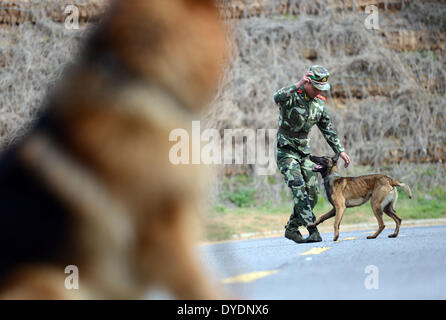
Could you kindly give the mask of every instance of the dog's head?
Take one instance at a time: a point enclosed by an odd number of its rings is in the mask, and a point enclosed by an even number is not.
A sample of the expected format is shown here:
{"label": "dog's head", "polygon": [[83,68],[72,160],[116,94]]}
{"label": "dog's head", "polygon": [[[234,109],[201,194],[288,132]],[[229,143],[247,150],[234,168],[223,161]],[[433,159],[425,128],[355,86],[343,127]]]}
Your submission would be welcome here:
{"label": "dog's head", "polygon": [[319,172],[324,177],[331,174],[331,173],[336,172],[338,171],[337,164],[338,158],[339,160],[339,154],[334,155],[336,156],[330,157],[325,157],[327,156],[320,157],[311,155],[310,160],[315,163],[315,166],[313,166],[312,171],[315,172]]}
{"label": "dog's head", "polygon": [[131,76],[135,76],[172,94],[186,108],[193,111],[199,111],[203,109],[216,91],[226,53],[226,36],[225,29],[219,18],[219,12],[213,0],[146,0],[118,1],[114,0],[108,15],[103,21],[102,26],[92,39],[91,55],[97,54],[102,61],[106,58],[112,61],[112,64],[126,70]]}

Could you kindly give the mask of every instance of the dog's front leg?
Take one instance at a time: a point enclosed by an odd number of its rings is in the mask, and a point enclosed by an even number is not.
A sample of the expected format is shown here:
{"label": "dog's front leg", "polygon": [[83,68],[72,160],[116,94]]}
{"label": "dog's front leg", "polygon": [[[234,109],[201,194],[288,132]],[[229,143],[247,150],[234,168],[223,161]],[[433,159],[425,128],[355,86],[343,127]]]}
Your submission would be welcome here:
{"label": "dog's front leg", "polygon": [[141,271],[147,278],[147,283],[154,283],[160,285],[169,291],[175,299],[197,300],[222,298],[223,294],[216,285],[207,275],[197,252],[195,236],[199,231],[198,226],[198,205],[174,199],[160,211],[164,212],[155,219],[148,220],[148,225],[141,230],[141,251],[145,254],[141,257],[145,263],[141,265]]}
{"label": "dog's front leg", "polygon": [[336,209],[334,208],[333,207],[330,211],[325,214],[324,214],[318,218],[314,224],[310,225],[311,226],[317,226],[326,220],[336,215]]}
{"label": "dog's front leg", "polygon": [[340,199],[334,203],[336,212],[335,214],[334,231],[334,237],[333,241],[337,241],[339,236],[339,232],[340,224],[346,208],[344,198]]}

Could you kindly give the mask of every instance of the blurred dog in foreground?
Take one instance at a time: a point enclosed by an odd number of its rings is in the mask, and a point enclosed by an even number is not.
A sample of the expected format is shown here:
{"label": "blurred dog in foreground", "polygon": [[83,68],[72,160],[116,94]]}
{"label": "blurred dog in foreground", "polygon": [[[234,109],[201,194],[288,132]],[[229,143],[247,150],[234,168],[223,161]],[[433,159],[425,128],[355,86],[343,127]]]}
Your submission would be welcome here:
{"label": "blurred dog in foreground", "polygon": [[373,239],[377,237],[385,227],[382,216],[384,212],[395,221],[396,227],[394,233],[388,237],[397,237],[402,220],[397,214],[395,210],[395,204],[398,197],[398,193],[395,187],[399,186],[412,198],[411,190],[407,185],[382,174],[373,174],[355,177],[341,177],[336,173],[338,172],[337,163],[339,155],[332,157],[324,157],[310,156],[310,160],[316,164],[312,170],[321,173],[323,179],[327,197],[333,207],[329,212],[319,217],[314,224],[316,226],[335,215],[334,230],[334,242],[339,238],[339,227],[346,208],[359,206],[371,199],[371,206],[378,223],[378,230],[372,235],[366,238]]}
{"label": "blurred dog in foreground", "polygon": [[[78,62],[66,71],[66,76],[49,99],[48,106],[27,136],[4,153],[0,160],[0,297],[7,299],[125,299],[142,298],[150,286],[164,285],[175,297],[185,299],[211,299],[218,296],[203,274],[194,254],[193,241],[204,177],[203,168],[197,165],[173,165],[169,160],[169,133],[176,128],[188,129],[197,112],[204,108],[216,88],[225,51],[225,33],[219,19],[217,10],[211,0],[123,0],[113,2],[108,13],[89,39]],[[75,265],[79,273],[79,290],[67,290],[65,267]]]}

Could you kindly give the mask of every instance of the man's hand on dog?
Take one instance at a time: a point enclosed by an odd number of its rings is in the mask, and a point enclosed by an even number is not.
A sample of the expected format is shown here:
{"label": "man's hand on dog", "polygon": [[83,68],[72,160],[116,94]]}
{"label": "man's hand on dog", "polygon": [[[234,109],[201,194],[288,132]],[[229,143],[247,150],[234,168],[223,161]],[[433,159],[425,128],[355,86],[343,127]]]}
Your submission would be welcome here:
{"label": "man's hand on dog", "polygon": [[345,164],[344,167],[347,168],[351,162],[351,160],[349,156],[346,152],[341,152],[340,155],[341,158],[343,159]]}

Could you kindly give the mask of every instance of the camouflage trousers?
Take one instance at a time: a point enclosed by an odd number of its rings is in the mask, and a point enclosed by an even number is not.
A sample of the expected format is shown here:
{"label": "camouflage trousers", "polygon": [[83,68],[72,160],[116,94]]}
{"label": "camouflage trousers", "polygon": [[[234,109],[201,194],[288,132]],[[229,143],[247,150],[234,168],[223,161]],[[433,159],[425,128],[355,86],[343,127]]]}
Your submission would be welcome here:
{"label": "camouflage trousers", "polygon": [[287,224],[285,227],[289,230],[297,230],[301,226],[306,226],[312,223],[316,220],[313,210],[317,202],[318,196],[318,186],[317,173],[313,172],[312,169],[314,163],[310,161],[309,157],[304,157],[290,149],[277,146],[276,158],[278,167],[284,177],[285,182],[291,190],[293,196],[294,204],[293,211]]}

